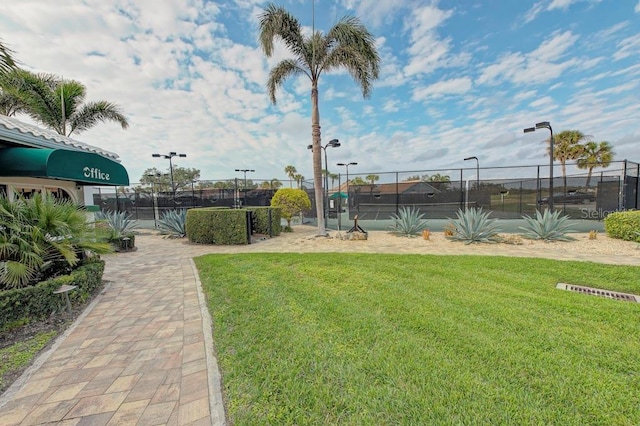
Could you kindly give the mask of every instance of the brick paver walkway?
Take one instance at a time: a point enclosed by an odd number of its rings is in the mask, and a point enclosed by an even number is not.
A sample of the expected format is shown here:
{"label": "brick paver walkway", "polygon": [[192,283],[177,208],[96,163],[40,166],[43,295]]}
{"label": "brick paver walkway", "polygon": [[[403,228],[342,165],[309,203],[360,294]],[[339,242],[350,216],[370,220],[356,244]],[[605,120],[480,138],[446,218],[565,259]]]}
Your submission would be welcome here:
{"label": "brick paver walkway", "polygon": [[105,280],[111,281],[99,298],[75,324],[73,328],[40,366],[34,366],[28,380],[16,383],[3,397],[6,402],[0,409],[0,424],[4,426],[52,423],[68,425],[155,425],[160,424],[187,425],[224,424],[224,415],[220,393],[217,366],[214,362],[208,314],[203,317],[198,292],[198,284],[191,257],[208,251],[206,247],[185,245],[178,242],[143,236],[137,240],[138,251],[106,256]]}

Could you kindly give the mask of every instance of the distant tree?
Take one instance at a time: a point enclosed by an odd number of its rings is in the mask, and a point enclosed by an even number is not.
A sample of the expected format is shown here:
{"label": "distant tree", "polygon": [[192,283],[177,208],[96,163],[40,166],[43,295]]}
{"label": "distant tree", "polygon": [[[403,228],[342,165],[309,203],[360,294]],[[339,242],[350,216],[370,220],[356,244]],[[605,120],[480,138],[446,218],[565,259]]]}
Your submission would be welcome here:
{"label": "distant tree", "polygon": [[379,175],[372,174],[368,174],[365,179],[371,184],[376,184],[374,183],[380,179]]}
{"label": "distant tree", "polygon": [[298,189],[300,189],[302,188],[302,184],[304,180],[305,179],[303,175],[299,174],[297,174],[293,176],[293,178],[297,183]]}
{"label": "distant tree", "polygon": [[295,178],[295,176],[297,173],[297,172],[296,168],[292,165],[287,165],[284,170],[288,177],[289,177],[290,183],[290,188],[292,188],[292,185]]}
{"label": "distant tree", "polygon": [[213,188],[220,189],[234,189],[235,187],[235,181],[233,180],[226,180],[224,181],[217,181],[213,184]]}
{"label": "distant tree", "polygon": [[[163,172],[155,168],[151,168],[144,171],[139,181],[142,185],[153,185],[158,192],[171,192],[171,177],[169,169]],[[184,168],[173,165],[173,177],[174,189],[175,191],[188,190],[190,191],[192,182],[200,178],[200,170],[193,168]]]}
{"label": "distant tree", "polygon": [[407,182],[420,181],[421,179],[420,175],[413,175],[408,177],[404,179],[403,178],[403,182]]}
{"label": "distant tree", "polygon": [[358,176],[350,180],[349,184],[352,185],[356,186],[359,185],[366,185],[367,183],[365,180]]}
{"label": "distant tree", "polygon": [[[567,161],[576,160],[581,157],[584,146],[580,144],[588,137],[578,130],[564,130],[554,136],[554,141],[553,158],[561,163],[561,168],[563,177],[564,189],[564,193],[566,193],[567,184],[566,173],[566,165]],[[549,144],[549,140],[547,138],[547,144]],[[550,154],[548,149],[546,154]]]}
{"label": "distant tree", "polygon": [[441,175],[443,174],[435,173],[437,174],[429,175],[424,175],[422,180],[428,182],[450,182],[451,180],[449,175]]}
{"label": "distant tree", "polygon": [[577,167],[581,169],[588,169],[588,177],[585,185],[588,189],[592,176],[593,168],[600,167],[605,168],[609,166],[612,161],[615,154],[611,145],[609,142],[603,141],[598,143],[593,141],[589,141],[583,145],[583,148],[579,158],[577,160]]}
{"label": "distant tree", "polygon": [[329,176],[328,176],[331,181],[331,186],[333,189],[335,181],[339,179],[339,175],[334,173],[330,173]]}
{"label": "distant tree", "polygon": [[280,188],[274,195],[271,201],[271,206],[281,208],[282,217],[287,221],[287,226],[285,230],[291,232],[291,221],[294,216],[310,209],[311,207],[311,203],[308,194],[304,191],[300,189],[294,189]]}
{"label": "distant tree", "polygon": [[[323,201],[320,118],[318,102],[319,98],[318,84],[322,74],[342,69],[346,70],[362,90],[363,97],[369,97],[373,81],[378,78],[380,58],[377,51],[375,38],[361,22],[358,18],[346,16],[340,19],[330,28],[326,34],[316,31],[309,35],[305,34],[299,21],[284,8],[271,3],[267,5],[264,11],[259,17],[259,37],[260,45],[266,57],[271,57],[274,53],[274,40],[282,41],[283,46],[292,54],[292,58],[282,60],[271,69],[267,83],[267,90],[272,103],[276,104],[276,91],[290,77],[307,77],[311,84],[311,121],[313,153],[313,174],[316,208],[319,213],[323,210]],[[323,215],[319,214],[317,218],[318,235],[327,235]]]}
{"label": "distant tree", "polygon": [[[12,79],[0,79],[3,93],[8,93],[17,98],[23,104],[22,111],[28,114],[32,119],[64,136],[69,136],[74,132],[79,133],[93,127],[100,122],[111,121],[118,122],[124,130],[129,126],[128,122],[118,106],[107,101],[85,102],[86,88],[82,83],[71,80],[64,80],[49,74],[36,74],[23,70],[16,70]],[[17,84],[15,78],[19,80]]]}

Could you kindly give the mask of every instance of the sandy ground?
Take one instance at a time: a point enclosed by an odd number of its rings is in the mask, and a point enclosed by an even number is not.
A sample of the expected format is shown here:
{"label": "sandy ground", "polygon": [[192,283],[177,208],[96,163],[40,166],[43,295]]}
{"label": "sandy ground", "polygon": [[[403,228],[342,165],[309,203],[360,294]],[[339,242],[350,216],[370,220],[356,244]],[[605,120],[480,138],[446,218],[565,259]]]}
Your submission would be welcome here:
{"label": "sandy ground", "polygon": [[599,232],[596,239],[590,240],[587,233],[570,234],[576,241],[564,242],[545,242],[524,239],[514,234],[503,234],[516,244],[499,243],[495,244],[469,244],[448,240],[442,232],[431,233],[428,241],[419,236],[412,238],[397,236],[385,231],[372,231],[368,233],[368,239],[364,241],[348,240],[343,239],[345,232],[330,232],[328,237],[316,237],[316,227],[306,226],[296,226],[293,233],[283,233],[277,237],[269,239],[256,238],[253,244],[246,246],[211,246],[211,252],[348,252],[375,253],[405,253],[455,255],[459,254],[478,255],[492,255],[526,257],[537,257],[564,260],[575,260],[614,264],[640,265],[640,244],[610,238]]}

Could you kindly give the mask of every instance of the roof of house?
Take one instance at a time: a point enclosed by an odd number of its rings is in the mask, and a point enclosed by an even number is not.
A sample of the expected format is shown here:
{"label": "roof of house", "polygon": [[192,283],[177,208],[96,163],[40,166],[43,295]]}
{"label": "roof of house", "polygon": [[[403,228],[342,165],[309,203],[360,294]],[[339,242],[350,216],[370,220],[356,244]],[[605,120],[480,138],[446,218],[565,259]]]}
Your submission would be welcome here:
{"label": "roof of house", "polygon": [[[423,181],[402,181],[404,182],[390,183],[358,185],[356,186],[365,187],[369,187],[373,186],[372,190],[378,194],[394,194],[399,193],[403,194],[408,193],[438,193],[442,191]],[[339,188],[332,188],[329,192],[330,194],[338,191],[347,192],[347,187],[346,183],[342,183]],[[349,184],[349,187],[354,187],[354,184]]]}
{"label": "roof of house", "polygon": [[0,143],[4,142],[13,145],[28,147],[58,149],[64,149],[78,151],[91,152],[116,161],[120,161],[118,155],[114,153],[76,140],[59,134],[53,131],[42,129],[34,125],[28,124],[7,116],[0,115]]}

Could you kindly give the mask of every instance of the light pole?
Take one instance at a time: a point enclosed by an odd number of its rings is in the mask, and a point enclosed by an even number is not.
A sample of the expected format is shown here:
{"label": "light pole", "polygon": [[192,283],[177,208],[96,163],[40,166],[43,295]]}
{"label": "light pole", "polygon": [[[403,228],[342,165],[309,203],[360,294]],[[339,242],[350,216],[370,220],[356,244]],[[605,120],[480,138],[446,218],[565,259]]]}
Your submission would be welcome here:
{"label": "light pole", "polygon": [[177,156],[183,158],[187,155],[182,153],[179,154],[175,152],[171,152],[168,154],[159,154],[155,153],[151,156],[155,158],[160,158],[169,159],[170,167],[170,176],[171,182],[172,198],[173,208],[176,209],[175,196],[175,191],[174,178],[173,173],[172,158]]}
{"label": "light pole", "polygon": [[235,169],[236,172],[243,172],[244,174],[244,190],[245,196],[243,197],[243,201],[246,205],[246,201],[247,181],[247,172],[255,172],[255,170],[251,169]]}
{"label": "light pole", "polygon": [[535,127],[526,128],[522,131],[525,133],[535,132],[536,129],[544,128],[549,129],[550,133],[549,156],[550,156],[549,187],[549,194],[548,201],[549,210],[553,212],[554,206],[553,196],[554,191],[553,182],[553,174],[554,152],[554,143],[553,132],[552,127],[548,121],[536,123]]}
{"label": "light pole", "polygon": [[[325,226],[328,212],[328,176],[329,174],[327,156],[327,152],[326,148],[329,147],[336,148],[341,146],[341,145],[338,139],[331,139],[325,146],[320,146],[324,153],[324,162],[325,166],[324,171],[325,171],[324,182],[324,189],[323,193],[324,199],[323,205],[324,207],[324,212],[323,216],[325,219]],[[307,148],[312,151],[313,147],[312,145],[308,145]]]}
{"label": "light pole", "polygon": [[[476,184],[477,188],[476,189],[478,192],[478,198],[476,201],[476,206],[477,208],[479,197],[480,182],[479,177],[479,161],[477,157],[475,156],[471,156],[463,159],[464,161],[475,160],[476,162]],[[467,209],[468,207],[468,201],[467,202]],[[467,195],[467,200],[468,200],[468,196]]]}
{"label": "light pole", "polygon": [[349,184],[349,174],[348,169],[349,171],[349,166],[354,165],[358,165],[358,163],[356,162],[350,162],[348,163],[337,163],[338,166],[344,166],[346,169],[346,180],[347,188],[346,186],[347,196],[347,200],[348,200],[347,204],[349,207],[350,203]]}

